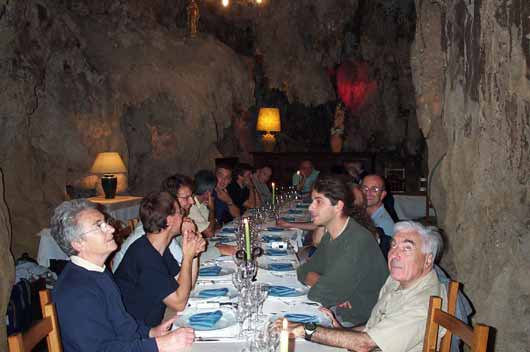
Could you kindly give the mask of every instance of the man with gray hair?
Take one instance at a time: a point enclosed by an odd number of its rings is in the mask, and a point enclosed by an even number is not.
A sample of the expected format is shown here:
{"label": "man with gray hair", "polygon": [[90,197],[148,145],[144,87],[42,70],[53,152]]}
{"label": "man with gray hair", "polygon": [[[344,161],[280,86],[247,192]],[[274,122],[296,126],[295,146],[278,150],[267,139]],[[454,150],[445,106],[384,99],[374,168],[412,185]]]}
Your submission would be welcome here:
{"label": "man with gray hair", "polygon": [[[366,325],[357,327],[350,330],[324,328],[313,324],[297,324],[289,326],[294,336],[304,336],[308,340],[327,345],[358,351],[370,351],[377,348],[385,352],[401,351],[418,352],[422,350],[430,296],[439,296],[446,301],[446,291],[444,285],[439,282],[433,267],[434,262],[437,256],[442,250],[442,238],[435,227],[426,227],[418,223],[410,221],[396,223],[394,230],[394,235],[388,257],[388,266],[390,275],[379,293],[379,298],[371,313],[370,317]],[[338,323],[334,320],[334,326],[338,328]]]}
{"label": "man with gray hair", "polygon": [[97,210],[93,204],[85,200],[71,200],[63,203],[57,207],[51,220],[51,234],[61,248],[71,259],[59,277],[53,292],[53,300],[56,306],[64,351],[135,351],[173,351],[191,346],[194,339],[193,329],[182,328],[171,332],[169,330],[174,319],[170,319],[150,329],[143,323],[136,320],[125,310],[119,290],[105,266],[105,260],[117,247],[113,237],[115,229],[107,223],[103,214]]}

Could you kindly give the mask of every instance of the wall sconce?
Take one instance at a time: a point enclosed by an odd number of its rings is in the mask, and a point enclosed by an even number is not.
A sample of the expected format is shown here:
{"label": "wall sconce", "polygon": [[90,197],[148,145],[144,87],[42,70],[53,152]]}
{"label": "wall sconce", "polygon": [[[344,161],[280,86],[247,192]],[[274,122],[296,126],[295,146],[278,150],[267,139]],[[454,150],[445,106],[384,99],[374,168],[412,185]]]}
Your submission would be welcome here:
{"label": "wall sconce", "polygon": [[281,132],[281,127],[280,112],[278,108],[260,108],[257,124],[256,131],[262,131],[267,133],[263,134],[262,141],[264,148],[265,152],[273,152],[276,141],[274,136],[271,132]]}
{"label": "wall sconce", "polygon": [[115,197],[117,184],[117,178],[115,173],[123,173],[128,172],[119,153],[115,152],[104,152],[98,154],[91,169],[91,173],[98,174],[103,174],[101,178],[101,182],[105,195],[105,199],[111,199]]}

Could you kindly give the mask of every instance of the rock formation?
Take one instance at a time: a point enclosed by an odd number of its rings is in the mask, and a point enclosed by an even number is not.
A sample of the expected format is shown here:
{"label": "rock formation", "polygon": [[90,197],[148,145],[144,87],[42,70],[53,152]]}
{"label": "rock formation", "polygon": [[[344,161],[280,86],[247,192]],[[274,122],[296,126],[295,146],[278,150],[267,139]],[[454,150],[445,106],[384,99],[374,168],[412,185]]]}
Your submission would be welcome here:
{"label": "rock formation", "polygon": [[529,322],[530,282],[528,278],[528,258],[530,254],[530,52],[530,4],[524,0],[494,3],[490,1],[421,1],[416,1],[417,15],[416,37],[412,63],[416,88],[419,124],[427,140],[432,181],[431,188],[433,202],[438,211],[439,223],[449,237],[449,247],[444,263],[464,286],[475,306],[477,313],[474,320],[496,327],[496,351],[523,351],[530,346]]}

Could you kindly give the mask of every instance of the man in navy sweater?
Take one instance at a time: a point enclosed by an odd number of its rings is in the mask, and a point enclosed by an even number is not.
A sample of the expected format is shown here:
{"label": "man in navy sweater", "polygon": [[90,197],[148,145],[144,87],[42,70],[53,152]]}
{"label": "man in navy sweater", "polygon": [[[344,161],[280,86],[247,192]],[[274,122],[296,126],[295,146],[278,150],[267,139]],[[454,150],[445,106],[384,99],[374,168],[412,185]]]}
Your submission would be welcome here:
{"label": "man in navy sweater", "polygon": [[74,200],[65,202],[56,208],[51,221],[51,233],[62,250],[71,257],[71,261],[61,274],[53,292],[53,299],[56,306],[64,351],[85,351],[89,352],[102,351],[114,352],[139,351],[175,351],[191,346],[194,339],[194,331],[188,328],[181,328],[171,332],[169,330],[174,319],[163,322],[159,325],[150,329],[143,323],[137,321],[127,313],[122,302],[120,293],[111,275],[105,267],[105,260],[117,247],[113,237],[114,228],[106,222],[102,213],[95,209],[93,204],[85,200]]}

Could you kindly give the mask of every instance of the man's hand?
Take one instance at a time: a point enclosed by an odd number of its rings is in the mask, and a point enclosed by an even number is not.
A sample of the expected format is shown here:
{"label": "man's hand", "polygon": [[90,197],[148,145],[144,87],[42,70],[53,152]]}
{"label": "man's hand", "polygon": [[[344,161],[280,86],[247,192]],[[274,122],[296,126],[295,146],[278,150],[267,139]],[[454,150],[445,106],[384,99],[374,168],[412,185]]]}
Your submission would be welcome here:
{"label": "man's hand", "polygon": [[[288,322],[288,329],[287,327],[290,336],[295,338],[297,337],[301,337],[305,336],[305,332],[303,324]],[[283,318],[280,318],[275,321],[275,329],[279,331],[281,331],[283,326]]]}
{"label": "man's hand", "polygon": [[177,318],[177,316],[173,316],[175,317],[168,319],[164,321],[159,325],[154,327],[149,330],[149,337],[156,337],[163,336],[169,333],[170,333],[171,328],[173,323]]}
{"label": "man's hand", "polygon": [[190,231],[195,232],[196,230],[196,226],[194,222],[190,218],[186,217],[182,220],[181,231],[182,234],[186,232],[186,231]]}
{"label": "man's hand", "polygon": [[193,231],[187,230],[183,234],[183,239],[182,246],[183,256],[192,257],[196,256],[205,250],[206,245],[206,241],[199,235]]}
{"label": "man's hand", "polygon": [[218,189],[217,192],[217,196],[220,200],[229,205],[233,204],[233,200],[232,199],[228,193],[226,189]]}
{"label": "man's hand", "polygon": [[346,301],[342,303],[337,305],[337,307],[347,309],[351,309],[352,307],[351,303],[348,301]]}
{"label": "man's hand", "polygon": [[193,329],[189,328],[180,328],[165,335],[156,338],[157,347],[159,352],[170,352],[188,347],[192,345],[195,338],[195,334]]}
{"label": "man's hand", "polygon": [[311,287],[317,284],[320,278],[320,274],[319,274],[315,272],[308,272],[305,277],[304,282],[305,284]]}
{"label": "man's hand", "polygon": [[324,307],[322,307],[318,309],[331,320],[333,329],[334,328],[340,328],[342,327],[334,315],[332,311]]}
{"label": "man's hand", "polygon": [[276,225],[284,228],[290,228],[293,226],[290,223],[280,218],[278,220],[277,218]]}

